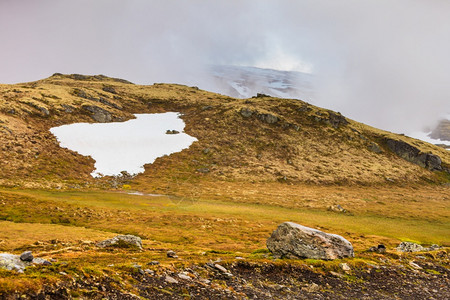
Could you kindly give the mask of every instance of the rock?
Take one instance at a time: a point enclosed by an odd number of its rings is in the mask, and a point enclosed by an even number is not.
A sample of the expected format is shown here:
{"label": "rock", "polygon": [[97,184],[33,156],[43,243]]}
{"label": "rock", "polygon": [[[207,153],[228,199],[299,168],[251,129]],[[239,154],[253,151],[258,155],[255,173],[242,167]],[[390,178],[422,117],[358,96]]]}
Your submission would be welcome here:
{"label": "rock", "polygon": [[222,266],[218,264],[214,264],[214,268],[222,272],[223,273],[228,273],[228,270]]}
{"label": "rock", "polygon": [[155,272],[154,271],[149,269],[145,269],[144,271],[145,273],[150,275],[154,275]]}
{"label": "rock", "polygon": [[273,124],[279,121],[278,117],[275,116],[270,114],[259,114],[258,117],[260,120],[269,124]]}
{"label": "rock", "polygon": [[208,168],[201,168],[197,169],[198,172],[203,173],[205,174],[210,172],[210,169]]}
{"label": "rock", "polygon": [[188,275],[181,273],[179,275],[178,273],[178,277],[181,279],[186,280],[191,280],[191,276],[190,278]]}
{"label": "rock", "polygon": [[160,264],[159,261],[152,261],[147,264],[148,265],[159,265]]}
{"label": "rock", "polygon": [[168,275],[165,276],[165,281],[169,283],[176,284],[178,284],[178,281],[174,278]]}
{"label": "rock", "polygon": [[404,252],[414,252],[425,251],[426,249],[420,245],[416,243],[408,242],[401,242],[396,249],[399,251]]}
{"label": "rock", "polygon": [[434,244],[433,244],[428,248],[426,249],[429,251],[433,251],[441,248],[443,248],[438,245]]}
{"label": "rock", "polygon": [[343,271],[350,271],[351,269],[348,265],[347,263],[343,263],[339,264],[339,265]]}
{"label": "rock", "polygon": [[386,144],[390,150],[399,156],[408,161],[428,169],[432,171],[438,171],[442,170],[441,162],[442,162],[440,157],[436,155],[429,153],[423,153],[417,148],[403,141],[390,139],[386,139]]}
{"label": "rock", "polygon": [[178,256],[175,251],[171,250],[170,250],[168,251],[167,251],[166,255],[168,256],[166,257],[173,258],[178,258]]}
{"label": "rock", "polygon": [[97,243],[97,246],[102,248],[109,247],[131,248],[136,247],[134,248],[142,249],[142,242],[141,238],[133,235],[119,235],[117,236]]}
{"label": "rock", "polygon": [[247,118],[252,116],[253,112],[253,111],[247,108],[243,108],[240,110],[240,114],[244,117]]}
{"label": "rock", "polygon": [[297,111],[302,112],[308,112],[312,110],[312,109],[309,105],[305,104],[304,104],[299,108],[298,107]]}
{"label": "rock", "polygon": [[382,153],[382,151],[378,144],[377,144],[373,142],[371,142],[367,148],[371,151],[378,154],[381,153]]}
{"label": "rock", "polygon": [[179,134],[180,132],[176,130],[168,130],[167,129],[166,134]]}
{"label": "rock", "polygon": [[340,128],[338,127],[346,125],[349,123],[344,116],[342,116],[339,112],[337,113],[330,111],[328,111],[328,119],[325,120],[325,122],[329,124],[333,127],[336,128]]}
{"label": "rock", "polygon": [[314,293],[319,291],[320,289],[319,285],[318,285],[315,283],[310,283],[312,284],[308,285],[307,286],[302,288],[303,291],[310,293]]}
{"label": "rock", "polygon": [[34,264],[40,264],[48,266],[52,265],[52,263],[44,259],[40,258],[34,258],[32,262]]}
{"label": "rock", "polygon": [[409,265],[415,269],[419,270],[423,268],[421,267],[417,264],[411,261],[410,263],[409,261]]}
{"label": "rock", "polygon": [[257,98],[270,97],[272,96],[265,94],[261,93],[257,93],[256,97],[253,98]]}
{"label": "rock", "polygon": [[386,252],[386,248],[383,244],[379,244],[376,248],[375,246],[369,248],[367,251],[370,252],[376,252],[382,254],[384,254]]}
{"label": "rock", "polygon": [[334,234],[328,234],[318,230],[300,225],[292,222],[285,222],[280,225],[272,234],[267,241],[267,247],[274,257],[279,258],[290,258],[294,259],[301,258],[324,259],[329,260],[347,257],[354,257],[354,252],[351,243],[341,236]]}
{"label": "rock", "polygon": [[20,256],[20,260],[29,262],[33,261],[33,257],[34,258],[31,251],[27,251],[23,252]]}
{"label": "rock", "polygon": [[[51,265],[51,263],[44,259],[40,258],[35,258],[31,260],[33,261],[27,261],[21,260],[20,256],[18,255],[11,254],[7,253],[0,253],[0,267],[1,269],[12,270],[22,273],[24,272],[25,268],[33,264],[36,264]],[[29,258],[28,254],[26,258]]]}
{"label": "rock", "polygon": [[328,207],[328,210],[331,211],[346,213],[348,212],[347,210],[340,205],[339,204],[337,205],[333,205]]}
{"label": "rock", "polygon": [[379,253],[382,254],[386,253],[386,249],[385,245],[381,244],[380,243],[377,247],[376,253],[377,252]]}
{"label": "rock", "polygon": [[103,91],[108,92],[113,94],[117,94],[116,89],[115,91],[114,87],[110,86],[104,86],[102,89]]}
{"label": "rock", "polygon": [[110,112],[104,109],[97,106],[91,105],[83,105],[82,108],[83,109],[91,113],[92,113],[91,116],[95,121],[102,123],[111,122],[112,120],[112,116]]}

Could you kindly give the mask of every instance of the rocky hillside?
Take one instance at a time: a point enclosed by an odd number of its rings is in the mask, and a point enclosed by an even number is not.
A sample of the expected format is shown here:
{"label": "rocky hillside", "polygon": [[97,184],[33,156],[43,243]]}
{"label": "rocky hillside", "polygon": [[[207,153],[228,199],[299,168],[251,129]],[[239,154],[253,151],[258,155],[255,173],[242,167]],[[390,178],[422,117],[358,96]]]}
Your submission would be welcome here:
{"label": "rocky hillside", "polygon": [[123,121],[133,118],[133,113],[151,113],[173,111],[181,112],[186,125],[185,132],[199,140],[188,149],[157,160],[154,164],[146,166],[146,172],[136,177],[135,182],[142,184],[153,178],[184,178],[191,176],[200,180],[215,181],[232,181],[345,184],[360,183],[367,184],[393,182],[445,182],[449,181],[450,152],[425,142],[379,130],[346,118],[339,113],[313,106],[300,100],[274,98],[261,94],[256,97],[245,99],[237,99],[200,90],[196,88],[172,84],[136,85],[125,80],[110,78],[101,75],[95,76],[55,74],[49,78],[34,82],[11,85],[0,85],[0,152],[1,166],[0,183],[4,185],[42,186],[87,185],[104,183],[105,179],[95,181],[90,175],[94,167],[94,161],[90,158],[59,147],[55,138],[49,131],[50,127],[77,122],[102,122]]}

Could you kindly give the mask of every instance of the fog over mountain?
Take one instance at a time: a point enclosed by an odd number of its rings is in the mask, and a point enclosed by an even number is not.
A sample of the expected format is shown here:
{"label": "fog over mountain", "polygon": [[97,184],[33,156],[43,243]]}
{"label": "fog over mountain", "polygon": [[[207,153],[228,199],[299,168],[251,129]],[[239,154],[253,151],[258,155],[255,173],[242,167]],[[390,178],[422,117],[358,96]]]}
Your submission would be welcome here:
{"label": "fog over mountain", "polygon": [[[411,132],[434,126],[439,118],[450,111],[450,12],[450,2],[443,0],[420,1],[416,0],[390,1],[386,0],[298,1],[213,1],[199,0],[181,1],[113,0],[79,1],[57,0],[0,0],[1,61],[0,83],[12,83],[36,80],[47,77],[56,72],[67,73],[100,74],[124,78],[137,83],[172,82],[198,86],[205,89],[216,90],[223,88],[214,77],[218,71],[211,71],[211,65],[238,65],[310,73],[314,80],[308,84],[314,92],[314,98],[309,99],[313,104],[339,111],[349,117],[381,128],[399,132]],[[298,76],[299,85],[305,85],[304,76]]]}

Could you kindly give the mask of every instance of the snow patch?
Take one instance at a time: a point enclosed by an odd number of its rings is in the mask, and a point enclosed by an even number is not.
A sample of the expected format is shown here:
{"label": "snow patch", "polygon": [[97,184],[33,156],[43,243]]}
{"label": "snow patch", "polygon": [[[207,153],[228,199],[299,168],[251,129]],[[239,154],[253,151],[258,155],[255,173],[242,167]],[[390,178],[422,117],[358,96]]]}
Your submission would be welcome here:
{"label": "snow patch", "polygon": [[[158,114],[136,114],[134,119],[124,122],[100,123],[79,123],[50,128],[51,133],[55,135],[61,146],[85,156],[91,156],[95,161],[95,169],[91,176],[98,177],[105,175],[118,175],[123,171],[133,174],[144,172],[144,164],[153,163],[157,158],[187,149],[197,139],[182,132],[185,125],[183,120],[179,118],[179,113],[169,112]],[[166,130],[178,130],[180,134],[166,134]]]}

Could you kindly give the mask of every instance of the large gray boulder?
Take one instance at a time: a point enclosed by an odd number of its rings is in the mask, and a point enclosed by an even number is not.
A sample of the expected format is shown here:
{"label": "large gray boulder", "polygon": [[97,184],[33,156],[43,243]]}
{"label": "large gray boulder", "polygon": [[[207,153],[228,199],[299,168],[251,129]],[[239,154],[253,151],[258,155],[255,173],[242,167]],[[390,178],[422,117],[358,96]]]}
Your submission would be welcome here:
{"label": "large gray boulder", "polygon": [[275,258],[289,258],[291,259],[306,258],[331,260],[335,259],[354,256],[353,248],[351,243],[341,236],[334,234],[328,234],[318,230],[300,225],[292,222],[285,222],[280,225],[272,234],[267,241],[267,247],[272,253]]}
{"label": "large gray boulder", "polygon": [[97,242],[97,246],[102,248],[109,247],[131,248],[136,247],[134,248],[142,249],[142,241],[140,237],[132,235],[119,235],[109,239],[105,240],[98,243]]}

